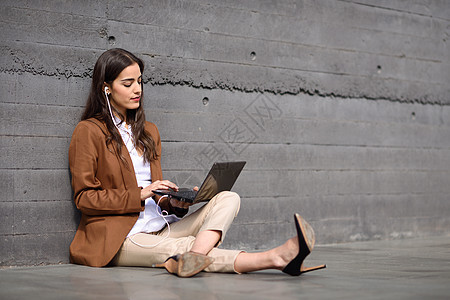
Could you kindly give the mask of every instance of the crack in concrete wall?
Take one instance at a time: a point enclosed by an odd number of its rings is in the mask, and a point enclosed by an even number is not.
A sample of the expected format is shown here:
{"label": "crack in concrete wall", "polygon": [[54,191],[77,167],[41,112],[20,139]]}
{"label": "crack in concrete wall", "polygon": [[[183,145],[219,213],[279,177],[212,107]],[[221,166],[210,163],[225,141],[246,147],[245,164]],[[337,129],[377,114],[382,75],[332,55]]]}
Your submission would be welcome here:
{"label": "crack in concrete wall", "polygon": [[[364,84],[367,80],[352,82],[355,86],[346,87],[345,76],[321,74],[319,76],[329,76],[336,88],[330,90],[319,80],[315,79],[316,74],[305,74],[301,76],[292,71],[289,75],[285,70],[280,72],[276,69],[271,70],[270,80],[258,81],[258,74],[261,68],[226,64],[230,71],[224,73],[222,68],[215,67],[210,70],[199,68],[194,64],[187,62],[182,59],[166,58],[161,58],[154,55],[141,54],[147,66],[144,76],[145,84],[160,85],[187,86],[195,88],[208,89],[218,89],[251,93],[269,93],[275,95],[296,95],[303,94],[323,97],[346,98],[358,98],[370,100],[387,100],[397,102],[445,105],[450,105],[450,98],[445,87],[435,93],[417,92],[417,86],[405,87],[406,91],[387,87],[401,84],[401,81],[393,79],[385,80],[380,80],[375,84],[367,84],[363,90],[358,87]],[[28,49],[23,50],[18,47],[2,46],[0,50],[2,61],[0,72],[9,73],[29,73],[34,75],[53,76],[64,78],[76,77],[81,78],[91,78],[95,58],[104,50],[93,50],[88,53],[78,52],[74,49],[63,47],[60,56],[64,57],[71,56],[73,60],[56,60]],[[105,31],[104,37],[108,37]],[[249,78],[256,78],[250,81]]]}

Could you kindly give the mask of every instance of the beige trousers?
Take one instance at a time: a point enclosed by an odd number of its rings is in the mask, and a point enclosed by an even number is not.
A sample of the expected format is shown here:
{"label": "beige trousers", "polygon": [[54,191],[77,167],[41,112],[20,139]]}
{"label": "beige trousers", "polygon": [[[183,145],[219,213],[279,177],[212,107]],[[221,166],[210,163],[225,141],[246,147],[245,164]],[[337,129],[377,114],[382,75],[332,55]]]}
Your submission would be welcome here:
{"label": "beige trousers", "polygon": [[193,213],[174,223],[170,224],[170,229],[166,226],[163,230],[153,233],[140,233],[126,239],[121,248],[111,263],[112,265],[123,266],[139,266],[150,267],[155,264],[162,263],[169,257],[178,254],[190,251],[195,240],[195,237],[200,231],[211,230],[221,231],[221,239],[216,247],[209,252],[208,256],[212,257],[216,260],[204,271],[213,272],[235,272],[234,267],[234,262],[236,258],[242,251],[221,249],[217,248],[222,242],[232,222],[238,213],[240,206],[240,199],[239,195],[233,192],[221,192],[214,197],[206,204]]}

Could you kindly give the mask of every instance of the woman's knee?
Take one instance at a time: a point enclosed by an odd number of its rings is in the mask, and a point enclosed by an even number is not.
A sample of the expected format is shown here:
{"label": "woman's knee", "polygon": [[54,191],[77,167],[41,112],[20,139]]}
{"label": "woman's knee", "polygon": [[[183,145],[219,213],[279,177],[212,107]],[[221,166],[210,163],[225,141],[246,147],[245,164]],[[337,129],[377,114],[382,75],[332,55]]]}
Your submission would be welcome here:
{"label": "woman's knee", "polygon": [[216,198],[217,198],[216,201],[220,202],[224,202],[224,204],[228,207],[235,207],[236,214],[236,216],[240,208],[241,199],[239,195],[237,193],[229,191],[223,191],[218,194]]}
{"label": "woman's knee", "polygon": [[226,199],[226,201],[233,202],[241,203],[240,202],[240,196],[236,192],[228,191],[223,191],[219,193],[218,192],[217,197],[220,199]]}

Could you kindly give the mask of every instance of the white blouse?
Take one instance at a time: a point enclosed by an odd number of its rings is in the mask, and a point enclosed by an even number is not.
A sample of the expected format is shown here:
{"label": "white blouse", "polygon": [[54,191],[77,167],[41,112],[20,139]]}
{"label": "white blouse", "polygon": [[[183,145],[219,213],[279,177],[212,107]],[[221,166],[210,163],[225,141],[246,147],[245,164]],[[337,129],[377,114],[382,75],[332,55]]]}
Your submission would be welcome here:
{"label": "white blouse", "polygon": [[[173,214],[163,216],[161,209],[155,202],[153,198],[149,198],[145,200],[145,209],[141,212],[137,221],[129,233],[127,237],[131,236],[138,233],[147,233],[156,232],[164,228],[166,222],[171,223],[178,221],[180,218]],[[126,126],[125,122],[123,122],[119,125],[117,125],[123,141],[126,146],[131,157],[138,185],[143,188],[151,184],[151,179],[150,164],[144,162],[143,156],[139,155],[133,143],[133,138],[131,130],[131,126]],[[120,121],[116,118],[117,123]]]}

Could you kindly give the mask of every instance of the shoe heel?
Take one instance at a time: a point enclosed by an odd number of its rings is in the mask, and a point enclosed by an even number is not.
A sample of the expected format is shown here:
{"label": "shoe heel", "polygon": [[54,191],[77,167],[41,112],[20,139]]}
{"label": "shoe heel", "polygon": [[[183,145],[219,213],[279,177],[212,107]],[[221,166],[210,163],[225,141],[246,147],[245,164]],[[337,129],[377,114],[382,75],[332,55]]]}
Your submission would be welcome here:
{"label": "shoe heel", "polygon": [[155,268],[167,268],[170,264],[170,260],[175,260],[173,261],[178,262],[179,259],[181,255],[179,254],[172,256],[166,259],[167,260],[163,263],[157,264],[153,264],[152,267]]}
{"label": "shoe heel", "polygon": [[315,266],[315,267],[306,268],[302,270],[301,269],[301,274],[317,270],[326,268],[326,267],[325,263],[324,265]]}

